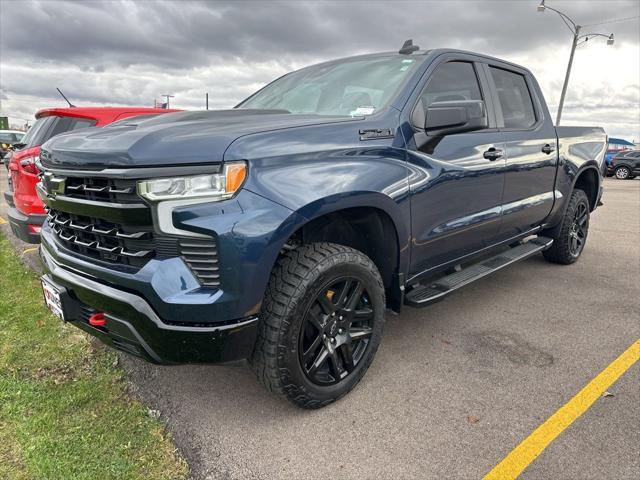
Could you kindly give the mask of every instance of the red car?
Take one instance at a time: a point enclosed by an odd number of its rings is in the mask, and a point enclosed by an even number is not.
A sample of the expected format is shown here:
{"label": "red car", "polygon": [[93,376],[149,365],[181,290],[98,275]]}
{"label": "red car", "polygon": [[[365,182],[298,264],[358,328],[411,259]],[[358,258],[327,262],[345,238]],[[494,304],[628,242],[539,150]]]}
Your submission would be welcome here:
{"label": "red car", "polygon": [[36,194],[35,187],[39,180],[36,162],[40,153],[40,146],[51,138],[59,134],[83,128],[104,126],[124,118],[143,115],[154,115],[178,111],[166,109],[134,107],[75,107],[73,108],[55,108],[40,110],[36,115],[36,121],[18,145],[19,149],[12,152],[4,159],[9,171],[9,189],[4,195],[9,207],[8,217],[12,230],[17,237],[29,243],[39,243],[41,226],[46,217],[43,204]]}

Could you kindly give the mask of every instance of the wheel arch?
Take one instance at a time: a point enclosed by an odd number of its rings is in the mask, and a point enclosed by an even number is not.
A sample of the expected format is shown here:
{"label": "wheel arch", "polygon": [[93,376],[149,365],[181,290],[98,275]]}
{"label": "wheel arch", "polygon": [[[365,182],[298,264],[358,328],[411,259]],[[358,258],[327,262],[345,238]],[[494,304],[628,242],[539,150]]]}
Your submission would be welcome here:
{"label": "wheel arch", "polygon": [[599,171],[597,165],[589,164],[578,171],[574,179],[571,192],[576,189],[580,189],[584,191],[589,199],[590,209],[592,211],[596,208],[599,196],[600,184],[601,183]]}
{"label": "wheel arch", "polygon": [[374,263],[380,272],[386,291],[389,306],[395,310],[400,310],[404,274],[409,263],[408,232],[402,221],[403,217],[400,207],[388,196],[375,192],[361,192],[355,194],[331,196],[311,202],[295,212],[296,222],[288,223],[286,234],[278,236],[285,239],[282,243],[279,254],[273,261],[273,268],[282,253],[303,244],[319,242],[330,242],[354,248],[366,254]]}

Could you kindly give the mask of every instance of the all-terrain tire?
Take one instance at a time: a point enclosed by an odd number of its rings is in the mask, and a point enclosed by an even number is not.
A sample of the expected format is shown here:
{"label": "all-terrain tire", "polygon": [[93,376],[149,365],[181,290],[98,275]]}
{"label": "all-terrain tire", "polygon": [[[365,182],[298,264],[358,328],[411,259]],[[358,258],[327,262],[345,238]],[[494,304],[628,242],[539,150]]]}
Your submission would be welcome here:
{"label": "all-terrain tire", "polygon": [[[554,241],[551,247],[543,252],[544,258],[550,262],[567,265],[576,262],[584,248],[584,242],[586,242],[589,224],[589,218],[590,206],[588,198],[585,192],[580,189],[574,189],[571,196],[559,229],[555,234],[542,233],[543,235],[552,237]],[[580,211],[584,211],[586,206],[586,223],[584,227],[584,236],[582,248],[577,251],[573,251],[571,246],[573,230],[575,226],[576,214]]]}
{"label": "all-terrain tire", "polygon": [[[269,390],[283,395],[294,404],[304,408],[321,408],[346,394],[360,381],[373,359],[381,339],[384,322],[385,301],[383,281],[373,261],[361,252],[345,246],[329,243],[314,243],[299,247],[282,255],[273,270],[267,288],[260,315],[258,335],[250,363],[260,382]],[[358,363],[346,377],[332,385],[319,385],[313,382],[304,371],[298,352],[301,332],[305,316],[325,287],[332,282],[344,278],[357,278],[366,290],[371,307],[373,324],[371,336]]]}

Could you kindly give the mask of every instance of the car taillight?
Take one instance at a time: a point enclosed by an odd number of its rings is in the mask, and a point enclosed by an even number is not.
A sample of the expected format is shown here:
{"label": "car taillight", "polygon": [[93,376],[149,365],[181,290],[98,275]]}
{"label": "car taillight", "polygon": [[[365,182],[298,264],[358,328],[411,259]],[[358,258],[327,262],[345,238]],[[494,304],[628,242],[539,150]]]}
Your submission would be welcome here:
{"label": "car taillight", "polygon": [[40,172],[39,171],[36,165],[36,162],[39,158],[36,156],[32,157],[27,157],[19,161],[20,165],[25,172],[30,173],[36,175]]}

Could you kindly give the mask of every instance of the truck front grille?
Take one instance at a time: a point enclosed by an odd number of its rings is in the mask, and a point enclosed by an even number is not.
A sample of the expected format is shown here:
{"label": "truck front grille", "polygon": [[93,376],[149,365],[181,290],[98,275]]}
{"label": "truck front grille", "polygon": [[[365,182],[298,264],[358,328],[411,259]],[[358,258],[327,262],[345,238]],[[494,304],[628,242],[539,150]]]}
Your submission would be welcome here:
{"label": "truck front grille", "polygon": [[59,241],[65,247],[77,253],[108,262],[140,267],[156,254],[152,230],[148,227],[133,226],[112,223],[96,218],[67,213],[49,209],[47,219],[49,225]]}
{"label": "truck front grille", "polygon": [[136,181],[129,179],[101,178],[94,177],[68,177],[65,182],[65,193],[66,197],[116,203],[139,203],[141,198],[136,195]]}
{"label": "truck front grille", "polygon": [[142,267],[152,258],[181,257],[202,286],[212,288],[220,287],[217,245],[213,238],[192,238],[160,234],[155,231],[152,224],[150,207],[136,194],[136,180],[101,177],[64,177],[64,187],[47,204],[47,221],[59,245],[82,256],[135,270]]}

